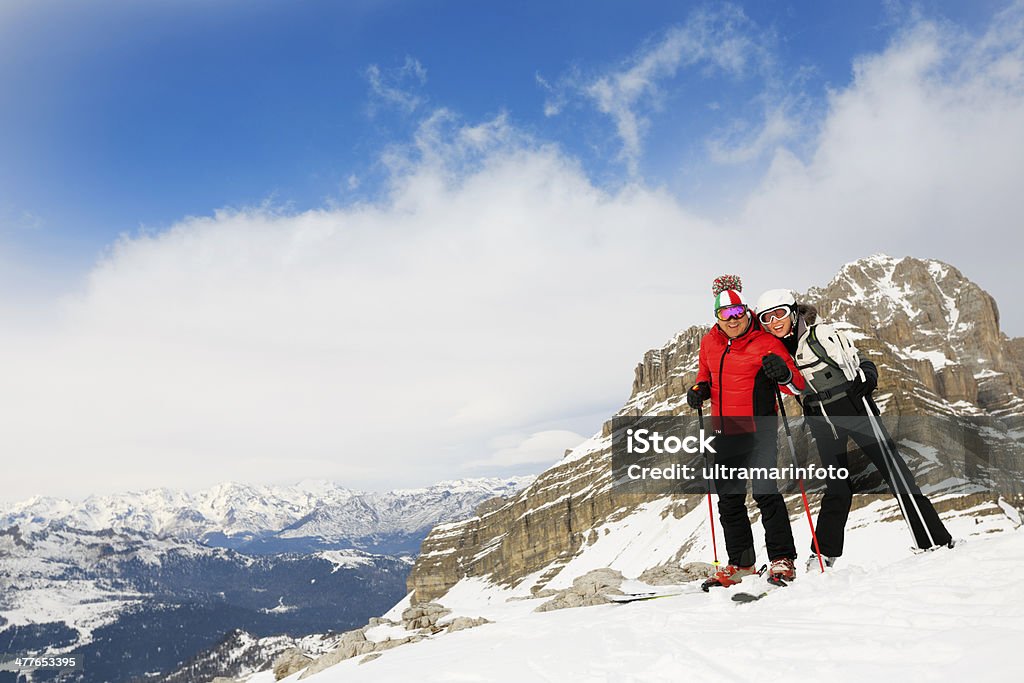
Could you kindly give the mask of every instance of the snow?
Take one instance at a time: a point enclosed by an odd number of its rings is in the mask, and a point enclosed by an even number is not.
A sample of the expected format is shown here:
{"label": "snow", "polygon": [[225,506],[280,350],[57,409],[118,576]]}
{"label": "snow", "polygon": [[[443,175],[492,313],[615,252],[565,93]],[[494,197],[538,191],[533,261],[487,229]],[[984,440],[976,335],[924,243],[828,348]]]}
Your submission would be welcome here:
{"label": "snow", "polygon": [[1020,511],[1019,511],[1008,503],[1005,499],[1001,498],[997,501],[1000,507],[1016,527],[1020,527],[1022,524],[1022,517]]}
{"label": "snow", "polygon": [[893,307],[902,309],[908,319],[912,320],[918,316],[919,311],[913,308],[908,298],[913,293],[908,284],[904,283],[902,287],[898,287],[893,280],[896,265],[901,261],[891,259],[882,263],[884,269],[882,277],[875,280],[876,287],[881,295],[889,300]]}
{"label": "snow", "polygon": [[[947,680],[1010,679],[1017,668],[1014,651],[1024,634],[1024,580],[1012,572],[1003,572],[998,592],[976,578],[979,566],[1016,566],[1024,560],[1024,537],[1018,531],[972,540],[958,548],[913,556],[908,553],[882,566],[862,552],[848,553],[851,559],[825,574],[810,573],[759,602],[746,605],[733,604],[727,591],[694,594],[629,605],[612,605],[538,613],[521,611],[496,623],[388,651],[380,659],[360,665],[355,657],[308,679],[312,683],[394,680],[443,681],[661,681],[799,677],[811,668],[815,680],[843,681],[878,680]],[[298,681],[299,673],[285,680]]]}
{"label": "snow", "polygon": [[54,522],[89,531],[137,532],[164,537],[205,541],[210,534],[244,537],[275,532],[279,538],[319,537],[331,542],[378,533],[411,533],[441,522],[468,518],[479,503],[496,496],[510,495],[532,483],[534,476],[513,477],[464,479],[441,482],[425,488],[396,490],[380,493],[352,491],[325,480],[308,479],[291,486],[248,485],[229,481],[196,493],[161,488],[102,496],[91,496],[80,502],[37,496],[21,502],[0,505],[0,528],[37,522]]}
{"label": "snow", "polygon": [[[626,605],[606,605],[538,613],[534,611],[546,599],[529,599],[529,589],[543,571],[509,589],[477,577],[464,579],[438,600],[453,612],[444,621],[460,616],[482,616],[496,622],[453,634],[441,634],[384,652],[381,658],[361,664],[358,656],[303,680],[318,683],[394,680],[441,681],[662,681],[805,677],[809,667],[815,680],[860,681],[870,677],[880,680],[1011,679],[1017,669],[1014,650],[1024,635],[1024,578],[1018,572],[1001,572],[998,590],[977,576],[981,567],[1015,567],[1024,561],[1024,534],[1018,510],[1005,501],[944,513],[943,518],[954,537],[962,539],[955,549],[913,554],[909,549],[908,531],[891,499],[879,499],[850,513],[845,554],[835,568],[824,574],[799,571],[798,581],[754,604],[737,605],[725,589]],[[598,529],[598,540],[565,565],[548,587],[570,584],[572,578],[600,566],[618,567],[629,577],[672,556],[682,541],[695,539],[681,560],[710,560],[705,509],[702,505],[676,520],[667,499],[644,504],[626,518]],[[794,533],[802,556],[811,539],[801,517],[794,517]],[[374,627],[371,638],[400,637],[401,627]],[[408,603],[408,597],[385,616],[396,620]],[[254,675],[249,683],[271,683],[272,673]],[[756,588],[760,579],[747,579],[745,588]],[[763,534],[755,522],[755,539]],[[790,498],[791,512],[800,505]],[[301,673],[283,680],[297,681]]]}
{"label": "snow", "polygon": [[561,460],[559,464],[563,464],[576,461],[581,459],[596,452],[610,448],[611,442],[611,437],[603,437],[599,431],[587,440],[574,448]]}
{"label": "snow", "polygon": [[[949,273],[949,268],[945,264],[935,261],[928,261],[928,269],[930,274],[938,287],[940,295],[942,296],[946,317],[950,332],[956,331],[958,325],[960,312],[956,302],[956,298],[946,293],[942,288],[942,284],[946,279]],[[958,290],[955,294],[960,294]]]}
{"label": "snow", "polygon": [[358,551],[348,550],[337,550],[333,551],[323,551],[317,554],[320,557],[333,564],[332,573],[336,572],[340,569],[354,568],[363,565],[370,565],[374,563],[375,556]]}
{"label": "snow", "polygon": [[622,520],[597,527],[597,540],[593,545],[587,546],[562,569],[548,584],[548,588],[559,589],[571,586],[573,579],[595,569],[606,567],[619,570],[626,576],[637,576],[646,568],[669,561],[700,527],[706,514],[706,508],[701,508],[705,514],[688,514],[682,519],[677,519],[669,512],[673,502],[670,498],[640,505],[635,512]]}
{"label": "snow", "polygon": [[930,362],[936,372],[947,366],[956,364],[956,362],[948,358],[941,351],[931,350],[919,350],[911,347],[903,350],[903,355],[918,360],[926,360]]}
{"label": "snow", "polygon": [[266,608],[258,610],[262,613],[269,614],[280,614],[290,612],[296,610],[297,606],[284,605],[283,598],[279,598],[278,605],[273,608]]}
{"label": "snow", "polygon": [[[914,451],[921,457],[927,460],[935,467],[941,467],[943,463],[938,454],[937,448],[908,439],[902,439],[899,443]],[[918,475],[922,474],[931,468],[923,468],[917,471]]]}
{"label": "snow", "polygon": [[382,624],[366,630],[364,634],[367,640],[374,642],[379,642],[390,639],[399,639],[409,636],[414,635],[416,631],[407,631],[402,625],[394,625]]}
{"label": "snow", "polygon": [[114,622],[125,608],[142,602],[147,596],[132,592],[119,593],[98,589],[92,582],[69,580],[60,585],[44,584],[37,588],[23,589],[12,596],[12,605],[3,609],[3,615],[10,625],[17,626],[41,623],[64,622],[78,631],[81,643],[91,640],[93,630]]}
{"label": "snow", "polygon": [[863,333],[858,327],[849,322],[840,320],[832,323],[832,328],[843,331],[846,338],[852,342],[854,342],[870,338],[867,334]]}

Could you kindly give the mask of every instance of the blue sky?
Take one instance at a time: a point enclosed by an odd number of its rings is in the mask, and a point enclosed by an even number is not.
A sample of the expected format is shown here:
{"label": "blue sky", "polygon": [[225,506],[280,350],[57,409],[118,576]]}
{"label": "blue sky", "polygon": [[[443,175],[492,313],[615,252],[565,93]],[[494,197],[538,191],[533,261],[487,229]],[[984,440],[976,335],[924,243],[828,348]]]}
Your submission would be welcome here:
{"label": "blue sky", "polygon": [[[0,352],[4,362],[0,451],[18,454],[38,493],[72,495],[155,486],[203,487],[228,479],[279,482],[316,476],[376,489],[469,476],[534,472],[592,433],[629,397],[633,368],[644,352],[709,317],[708,282],[723,271],[743,274],[750,295],[779,286],[801,291],[827,282],[844,263],[878,252],[946,260],[994,294],[1009,335],[1024,335],[1024,308],[1017,306],[1024,141],[1024,2],[511,3],[447,2],[97,2],[9,0],[0,5]],[[25,496],[21,480],[0,480],[0,499]]]}
{"label": "blue sky", "polygon": [[[505,110],[517,125],[566,147],[599,182],[616,183],[623,173],[608,119],[579,101],[568,103],[563,116],[545,117],[543,108],[550,93],[538,84],[537,76],[556,84],[574,69],[585,76],[620,62],[707,3],[661,2],[546,2],[501,4],[470,2],[43,2],[16,3],[0,13],[0,218],[5,241],[24,250],[24,258],[88,264],[117,234],[144,226],[161,229],[188,215],[207,215],[219,207],[253,205],[267,199],[301,209],[352,199],[345,181],[353,174],[366,181],[359,193],[373,192],[381,146],[407,135],[416,121],[406,112],[379,108],[374,116],[366,69],[377,64],[386,74],[414,57],[427,72],[426,83],[412,83],[424,106],[449,108],[471,121]],[[826,3],[812,2],[755,2],[743,9],[773,51],[778,78],[798,85],[813,100],[851,80],[851,56],[883,47],[900,21],[915,10],[972,26],[987,18],[998,3],[917,3],[913,11],[889,2]],[[657,140],[640,159],[641,176],[693,200],[751,180],[760,167],[722,169],[708,162],[703,140],[709,131],[732,117],[747,118],[756,107],[763,80],[750,74],[724,79],[700,71],[676,76],[651,121],[650,137]]]}

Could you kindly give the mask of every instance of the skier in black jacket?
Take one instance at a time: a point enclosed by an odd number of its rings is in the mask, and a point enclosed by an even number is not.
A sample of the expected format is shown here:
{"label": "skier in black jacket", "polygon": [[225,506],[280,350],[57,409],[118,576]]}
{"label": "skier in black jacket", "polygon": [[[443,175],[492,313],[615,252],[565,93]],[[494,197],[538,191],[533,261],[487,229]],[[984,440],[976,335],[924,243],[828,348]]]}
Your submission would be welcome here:
{"label": "skier in black jacket", "polygon": [[[768,290],[757,301],[758,318],[764,329],[780,339],[794,358],[807,383],[801,402],[823,465],[848,469],[848,441],[851,437],[878,469],[891,491],[900,493],[896,497],[910,526],[917,544],[922,549],[941,546],[953,547],[953,540],[929,500],[919,489],[912,474],[879,420],[868,417],[881,415],[871,393],[877,388],[878,372],[874,362],[860,357],[848,336],[831,325],[816,324],[817,311],[812,306],[798,305],[791,290]],[[823,561],[830,567],[842,553],[845,527],[851,507],[853,491],[849,479],[829,479],[819,512],[816,533]],[[817,563],[817,557],[811,557],[807,564]]]}

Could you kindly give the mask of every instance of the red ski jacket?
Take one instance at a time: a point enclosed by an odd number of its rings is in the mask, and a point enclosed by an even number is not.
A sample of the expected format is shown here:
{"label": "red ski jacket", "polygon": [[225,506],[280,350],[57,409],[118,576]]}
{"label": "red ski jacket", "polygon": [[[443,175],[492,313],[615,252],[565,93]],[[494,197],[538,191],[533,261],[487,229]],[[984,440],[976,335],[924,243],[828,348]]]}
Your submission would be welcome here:
{"label": "red ski jacket", "polygon": [[735,433],[755,431],[753,416],[772,416],[777,414],[775,384],[762,371],[762,358],[772,352],[784,359],[792,375],[789,384],[778,386],[788,394],[798,395],[805,385],[804,380],[791,357],[780,340],[759,328],[757,321],[751,320],[747,331],[731,340],[716,324],[705,334],[700,343],[697,383],[707,383],[710,388],[712,423],[715,433]]}

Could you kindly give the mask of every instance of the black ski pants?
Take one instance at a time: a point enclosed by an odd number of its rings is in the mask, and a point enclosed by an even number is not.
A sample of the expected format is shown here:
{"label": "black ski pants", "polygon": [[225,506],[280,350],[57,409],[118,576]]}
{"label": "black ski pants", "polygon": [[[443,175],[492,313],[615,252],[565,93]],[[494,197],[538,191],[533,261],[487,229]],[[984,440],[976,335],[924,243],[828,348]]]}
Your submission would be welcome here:
{"label": "black ski pants", "polygon": [[[715,479],[715,489],[718,495],[719,513],[730,564],[741,566],[752,566],[756,561],[752,529],[746,506],[746,498],[748,479],[724,476]],[[785,502],[774,481],[755,480],[752,487],[754,500],[759,509],[765,533],[768,560],[784,558],[794,559],[797,555],[788,512]],[[721,469],[731,473],[740,468],[764,467],[777,468],[777,447],[776,436],[773,430],[770,435],[757,433],[737,435],[716,435],[715,440],[716,453],[715,462]]]}
{"label": "black ski pants", "polygon": [[[887,458],[882,445],[876,438],[862,401],[860,407],[847,396],[825,406],[830,421],[820,416],[820,410],[813,405],[805,406],[806,421],[816,442],[822,465],[849,468],[847,444],[851,437],[878,470],[891,491],[896,493],[908,519],[918,546],[923,549],[931,547],[924,525],[926,525],[936,545],[948,544],[951,537],[928,498],[921,492],[910,469],[900,455],[881,420],[875,420],[894,459]],[[816,533],[822,555],[836,557],[843,554],[845,528],[852,503],[853,487],[849,479],[826,479],[826,490],[821,503],[816,526]],[[879,414],[873,402],[869,400],[873,415]],[[897,473],[896,468],[903,474],[902,480]]]}

